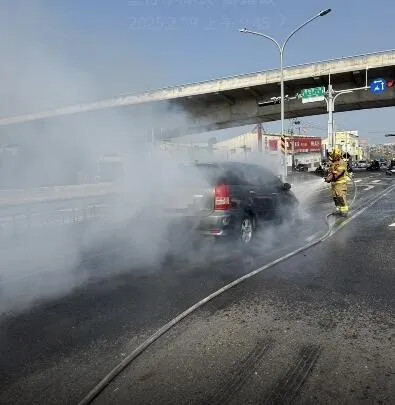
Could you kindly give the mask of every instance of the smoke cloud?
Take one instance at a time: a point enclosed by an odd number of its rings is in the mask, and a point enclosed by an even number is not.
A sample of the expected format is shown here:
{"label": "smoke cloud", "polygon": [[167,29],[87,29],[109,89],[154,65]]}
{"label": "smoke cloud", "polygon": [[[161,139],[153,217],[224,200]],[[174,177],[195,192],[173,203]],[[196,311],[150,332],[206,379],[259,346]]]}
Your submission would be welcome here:
{"label": "smoke cloud", "polygon": [[[173,215],[160,215],[166,207],[182,203],[182,198],[173,190],[186,190],[192,182],[205,190],[208,186],[207,180],[192,170],[185,171],[179,163],[196,160],[189,152],[165,153],[158,148],[158,132],[152,128],[165,128],[169,122],[183,128],[190,121],[187,113],[164,104],[157,108],[133,107],[78,114],[0,128],[0,317],[10,312],[19,311],[43,300],[63,295],[93,279],[107,276],[116,272],[159,268],[170,252],[183,252],[193,227],[174,230],[178,219]],[[74,59],[76,47],[82,47],[76,54],[82,55],[87,42],[68,30],[66,23],[41,2],[1,2],[0,7],[0,45],[3,62],[0,66],[0,116],[5,117],[102,99],[120,94],[117,81],[110,75],[104,80],[96,74],[95,63],[114,53],[111,42],[97,38],[94,51],[88,50],[93,62],[81,69]],[[153,87],[154,75],[163,75],[162,71],[145,65],[142,55],[131,52],[132,57],[119,63],[119,77],[129,78],[122,92],[132,92]],[[277,158],[262,160],[261,156],[249,156],[249,161],[263,164],[275,173],[279,172]],[[264,247],[270,250],[275,243],[269,231]],[[218,155],[217,159],[225,159],[225,155]]]}
{"label": "smoke cloud", "polygon": [[[159,110],[140,108],[124,108],[55,118],[0,128],[1,161],[0,176],[0,315],[25,308],[35,302],[64,294],[92,278],[138,266],[151,266],[161,261],[169,248],[167,239],[169,220],[154,218],[147,209],[165,200],[173,188],[185,181],[176,158],[155,152],[152,142],[152,127],[164,126],[173,119],[170,108],[164,104]],[[0,6],[0,45],[3,62],[0,66],[0,116],[5,117],[91,101],[119,95],[119,90],[114,82],[114,69],[104,81],[93,64],[86,70],[79,70],[78,61],[72,60],[78,47],[87,46],[87,42],[68,30],[66,21],[44,6],[45,2],[2,2]],[[131,58],[118,64],[119,76],[129,78],[123,92],[134,92],[151,83],[154,76],[164,74],[145,65],[143,57],[131,51]],[[94,62],[114,54],[114,43],[97,38],[94,51],[88,51]],[[180,125],[188,120],[177,110],[177,119]],[[94,191],[85,184],[96,184]],[[80,48],[76,54],[84,54]],[[111,258],[111,266],[105,259]]]}

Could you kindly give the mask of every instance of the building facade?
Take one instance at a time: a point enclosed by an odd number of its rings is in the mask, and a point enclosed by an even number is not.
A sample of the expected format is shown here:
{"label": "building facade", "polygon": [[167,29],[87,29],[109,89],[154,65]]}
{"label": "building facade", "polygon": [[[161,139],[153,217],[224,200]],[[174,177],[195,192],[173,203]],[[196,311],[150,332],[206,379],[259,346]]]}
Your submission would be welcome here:
{"label": "building facade", "polygon": [[[216,152],[226,156],[227,160],[248,160],[257,161],[270,158],[274,162],[280,164],[282,157],[280,151],[280,143],[281,135],[277,134],[262,134],[261,141],[258,133],[252,132],[235,137],[228,140],[218,142],[215,146]],[[286,136],[287,150],[287,165],[290,169],[294,165],[302,164],[306,165],[309,171],[314,170],[321,164],[322,158],[322,152],[321,137],[316,137],[295,135],[293,136]]]}
{"label": "building facade", "polygon": [[[271,166],[274,172],[281,170],[282,156],[280,152],[280,143],[281,135],[277,134],[259,134],[256,132],[250,132],[230,139],[212,143],[195,143],[187,144],[177,143],[176,140],[168,141],[163,141],[160,145],[160,150],[170,154],[179,160],[185,160],[199,162],[214,161],[246,161],[265,164]],[[287,147],[287,165],[289,169],[300,164],[304,164],[310,172],[314,170],[322,163],[322,138],[316,137],[295,135],[286,137]]]}
{"label": "building facade", "polygon": [[[335,143],[336,147],[342,151],[344,155],[350,154],[351,160],[355,161],[364,160],[368,159],[368,142],[359,138],[358,131],[354,130],[355,131],[337,131],[335,134]],[[329,143],[327,138],[322,142],[323,148],[323,154],[324,160],[328,158]]]}

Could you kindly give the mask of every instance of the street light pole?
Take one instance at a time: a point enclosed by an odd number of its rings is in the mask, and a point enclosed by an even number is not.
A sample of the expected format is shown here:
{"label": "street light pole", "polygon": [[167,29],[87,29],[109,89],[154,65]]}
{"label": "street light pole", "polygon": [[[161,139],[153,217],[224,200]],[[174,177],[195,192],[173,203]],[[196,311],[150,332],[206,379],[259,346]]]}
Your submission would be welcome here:
{"label": "street light pole", "polygon": [[305,26],[311,22],[318,18],[326,15],[330,13],[332,9],[328,9],[320,11],[317,15],[312,17],[298,27],[288,35],[283,43],[281,45],[278,41],[272,37],[263,33],[249,30],[246,28],[238,30],[243,33],[247,33],[263,37],[273,42],[277,47],[280,53],[280,75],[281,97],[281,147],[283,155],[282,164],[283,165],[282,180],[285,181],[287,174],[287,146],[285,141],[284,126],[285,113],[284,98],[284,74],[283,70],[284,50],[289,40],[300,30]]}
{"label": "street light pole", "polygon": [[334,106],[333,93],[333,89],[329,79],[328,92],[327,104],[328,118],[328,141],[330,150],[334,149],[335,147],[335,137],[334,133],[333,116]]}

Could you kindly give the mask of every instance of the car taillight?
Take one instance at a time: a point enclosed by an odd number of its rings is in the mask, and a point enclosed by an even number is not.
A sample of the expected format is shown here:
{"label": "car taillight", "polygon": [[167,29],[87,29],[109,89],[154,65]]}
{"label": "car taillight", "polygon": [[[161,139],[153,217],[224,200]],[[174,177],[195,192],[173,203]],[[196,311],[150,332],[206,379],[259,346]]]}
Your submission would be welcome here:
{"label": "car taillight", "polygon": [[230,196],[229,189],[228,185],[219,185],[215,187],[215,195],[214,210],[228,210],[230,207]]}

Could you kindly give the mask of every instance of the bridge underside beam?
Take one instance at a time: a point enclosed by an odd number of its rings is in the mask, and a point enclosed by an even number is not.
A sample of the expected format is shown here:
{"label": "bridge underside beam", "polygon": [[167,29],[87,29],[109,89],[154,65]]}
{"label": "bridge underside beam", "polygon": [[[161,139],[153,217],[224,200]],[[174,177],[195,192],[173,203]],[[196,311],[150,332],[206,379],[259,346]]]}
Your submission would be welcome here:
{"label": "bridge underside beam", "polygon": [[[196,133],[264,122],[276,121],[280,119],[280,105],[271,105],[263,107],[258,107],[255,99],[246,99],[242,101],[238,100],[235,105],[231,105],[224,103],[213,105],[206,109],[198,108],[187,111],[187,119],[188,127],[175,129],[171,131],[172,136],[182,135],[188,133]],[[349,94],[345,94],[339,97],[336,102],[335,112],[342,112],[365,109],[395,106],[395,90],[388,90],[383,94],[379,96],[374,95],[369,91],[363,90]],[[326,114],[326,102],[317,102],[304,104],[299,100],[293,100],[286,103],[285,110],[285,116],[287,119],[292,118]]]}
{"label": "bridge underside beam", "polygon": [[263,96],[261,91],[257,89],[248,87],[247,88],[243,89],[257,100],[261,99]]}

